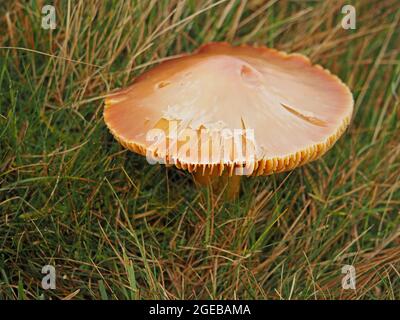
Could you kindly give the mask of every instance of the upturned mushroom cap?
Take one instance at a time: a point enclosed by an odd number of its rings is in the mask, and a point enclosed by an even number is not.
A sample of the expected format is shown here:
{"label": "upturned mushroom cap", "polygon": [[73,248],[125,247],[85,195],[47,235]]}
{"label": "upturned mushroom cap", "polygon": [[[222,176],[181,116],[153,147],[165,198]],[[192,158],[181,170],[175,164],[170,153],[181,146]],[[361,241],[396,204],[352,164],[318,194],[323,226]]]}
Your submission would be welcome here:
{"label": "upturned mushroom cap", "polygon": [[297,54],[288,54],[264,47],[241,46],[235,47],[225,43],[212,43],[203,46],[194,53],[162,63],[141,75],[131,86],[110,96],[105,103],[104,119],[111,132],[122,145],[139,154],[150,156],[190,171],[222,174],[226,170],[229,175],[239,174],[264,175],[289,170],[320,157],[332,146],[345,130],[352,116],[353,100],[350,90],[340,79],[318,65],[312,65],[307,57]]}

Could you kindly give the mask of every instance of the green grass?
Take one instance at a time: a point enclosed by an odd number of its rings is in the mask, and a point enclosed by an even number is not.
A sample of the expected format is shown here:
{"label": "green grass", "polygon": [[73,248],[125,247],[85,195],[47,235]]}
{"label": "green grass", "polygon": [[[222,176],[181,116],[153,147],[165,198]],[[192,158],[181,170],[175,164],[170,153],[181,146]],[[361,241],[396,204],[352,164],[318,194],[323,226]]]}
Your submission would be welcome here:
{"label": "green grass", "polygon": [[[199,299],[400,299],[400,69],[399,26],[400,12],[397,0],[349,1],[357,8],[357,30],[344,30],[340,27],[342,2],[330,1],[194,1],[57,1],[57,30],[41,30],[40,1],[1,1],[0,9],[0,298],[5,299]],[[329,153],[319,160],[292,172],[272,176],[242,179],[242,194],[236,201],[225,202],[206,189],[196,190],[189,173],[157,165],[152,167],[141,157],[126,151],[112,138],[102,119],[103,97],[113,89],[127,85],[141,72],[169,56],[191,51],[209,41],[262,44],[289,52],[300,52],[328,68],[350,86],[355,98],[355,114],[350,128]],[[45,291],[41,286],[41,268],[47,264],[55,265],[57,272],[57,289]],[[357,290],[343,290],[341,269],[344,264],[354,265],[357,273]]]}

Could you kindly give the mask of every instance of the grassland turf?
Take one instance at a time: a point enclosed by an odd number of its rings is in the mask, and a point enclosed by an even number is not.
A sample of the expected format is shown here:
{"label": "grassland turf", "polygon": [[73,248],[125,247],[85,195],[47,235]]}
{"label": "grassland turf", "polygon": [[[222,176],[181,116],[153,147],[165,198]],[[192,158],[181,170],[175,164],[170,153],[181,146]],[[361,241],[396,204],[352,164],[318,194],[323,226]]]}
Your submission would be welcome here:
{"label": "grassland turf", "polygon": [[[356,30],[344,30],[341,26],[343,1],[82,1],[56,1],[56,30],[41,29],[41,1],[1,1],[0,15],[0,299],[9,299],[380,299],[400,299],[400,47],[400,10],[397,0],[376,0],[351,1],[357,12]],[[114,89],[128,85],[140,73],[168,57],[192,50],[209,41],[224,41],[265,45],[289,52],[301,52],[338,75],[350,86],[355,98],[355,114],[350,128],[329,153],[321,159],[292,172],[272,176],[242,179],[242,193],[236,201],[226,202],[206,188],[196,189],[190,174],[161,166],[151,166],[141,157],[126,151],[111,137],[102,120],[103,97]],[[56,265],[57,289],[45,291],[41,288],[42,266]],[[345,264],[354,265],[357,273],[356,290],[343,290],[341,269]]]}

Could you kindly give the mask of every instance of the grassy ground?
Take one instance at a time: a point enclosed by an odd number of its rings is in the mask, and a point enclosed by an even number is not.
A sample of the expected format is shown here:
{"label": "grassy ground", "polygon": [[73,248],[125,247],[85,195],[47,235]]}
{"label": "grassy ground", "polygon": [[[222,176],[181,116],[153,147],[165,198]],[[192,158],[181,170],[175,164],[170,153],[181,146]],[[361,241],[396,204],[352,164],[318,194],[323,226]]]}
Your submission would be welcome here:
{"label": "grassy ground", "polygon": [[[54,31],[41,29],[41,8],[45,1],[1,1],[0,15],[0,299],[23,299],[71,298],[78,299],[198,299],[323,299],[340,298],[363,299],[400,299],[400,92],[399,3],[395,0],[348,1],[357,9],[357,30],[341,29],[341,1],[87,1],[57,1],[57,27]],[[192,50],[209,41],[262,44],[290,52],[300,52],[339,75],[350,87],[355,97],[355,114],[350,128],[329,153],[322,159],[289,173],[274,176],[243,179],[241,197],[228,204],[205,189],[197,191],[189,174],[162,166],[149,166],[142,157],[123,150],[107,131],[102,118],[103,96],[115,88],[126,86],[144,70],[169,56]],[[47,264],[56,265],[57,289],[44,291],[41,286],[41,268]],[[354,265],[357,275],[356,290],[343,290],[341,267],[346,264]]]}

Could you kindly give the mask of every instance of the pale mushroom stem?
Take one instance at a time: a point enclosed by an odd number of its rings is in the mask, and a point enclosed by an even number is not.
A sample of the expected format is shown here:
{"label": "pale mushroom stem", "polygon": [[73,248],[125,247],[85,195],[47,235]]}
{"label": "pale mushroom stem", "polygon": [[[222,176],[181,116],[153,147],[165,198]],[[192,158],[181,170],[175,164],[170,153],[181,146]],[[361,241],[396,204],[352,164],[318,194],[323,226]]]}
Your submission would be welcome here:
{"label": "pale mushroom stem", "polygon": [[214,193],[218,194],[224,190],[225,195],[228,200],[232,200],[238,197],[240,189],[240,180],[241,176],[235,175],[229,176],[228,174],[224,174],[220,176],[216,174],[207,174],[205,175],[201,172],[195,172],[193,175],[196,183],[202,186],[211,186]]}

